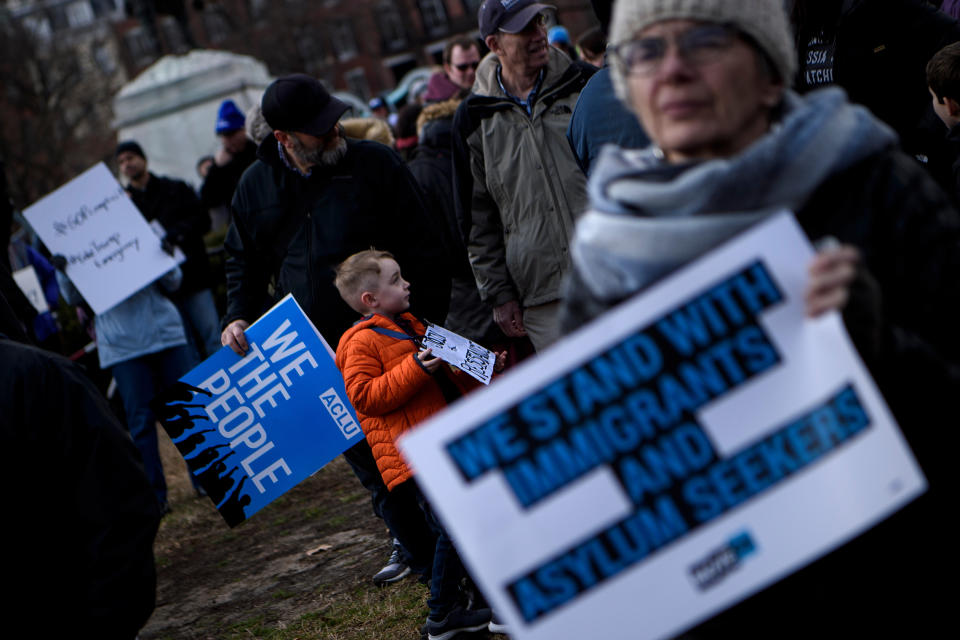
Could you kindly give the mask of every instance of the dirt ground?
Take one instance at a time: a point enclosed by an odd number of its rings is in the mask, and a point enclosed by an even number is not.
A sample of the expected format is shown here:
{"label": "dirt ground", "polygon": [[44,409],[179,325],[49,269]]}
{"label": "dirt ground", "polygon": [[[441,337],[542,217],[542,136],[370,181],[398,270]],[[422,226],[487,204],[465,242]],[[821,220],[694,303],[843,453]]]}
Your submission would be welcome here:
{"label": "dirt ground", "polygon": [[[355,478],[341,457],[233,530],[229,528],[207,498],[195,497],[182,459],[161,429],[161,452],[168,479],[173,512],[164,518],[155,545],[158,578],[157,609],[140,635],[143,640],[180,638],[187,639],[250,637],[276,637],[277,630],[303,624],[304,615],[322,616],[371,592],[374,599],[381,599],[370,578],[385,562],[391,549],[383,522],[373,517],[369,495]],[[425,588],[410,578],[379,592],[405,590],[408,604],[395,605],[399,628],[409,629],[409,634],[382,636],[419,638],[416,621],[425,618]],[[318,634],[290,635],[299,638],[328,637],[382,637],[371,633],[364,635]]]}

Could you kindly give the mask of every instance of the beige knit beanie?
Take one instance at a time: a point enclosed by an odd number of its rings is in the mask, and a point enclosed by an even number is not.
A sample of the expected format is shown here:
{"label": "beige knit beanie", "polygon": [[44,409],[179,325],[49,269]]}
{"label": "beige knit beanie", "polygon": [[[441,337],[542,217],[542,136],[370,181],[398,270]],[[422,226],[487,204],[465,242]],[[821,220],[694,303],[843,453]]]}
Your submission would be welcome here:
{"label": "beige knit beanie", "polygon": [[[770,59],[786,86],[791,85],[796,67],[796,54],[787,17],[783,5],[783,0],[616,0],[612,14],[610,44],[615,45],[634,38],[639,31],[656,22],[671,19],[686,19],[729,24],[753,38]],[[611,55],[612,75],[615,88],[619,97],[626,102],[625,71],[615,57]]]}

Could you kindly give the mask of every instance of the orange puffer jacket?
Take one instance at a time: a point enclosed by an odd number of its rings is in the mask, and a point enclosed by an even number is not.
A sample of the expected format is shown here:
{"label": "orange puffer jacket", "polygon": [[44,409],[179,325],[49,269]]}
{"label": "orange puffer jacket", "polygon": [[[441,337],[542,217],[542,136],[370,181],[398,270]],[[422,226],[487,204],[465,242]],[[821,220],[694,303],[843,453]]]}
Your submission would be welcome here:
{"label": "orange puffer jacket", "polygon": [[[358,413],[362,427],[386,486],[391,490],[414,475],[396,448],[395,441],[403,433],[447,405],[440,386],[416,359],[418,346],[410,339],[401,339],[377,333],[370,327],[379,327],[403,334],[403,330],[392,320],[376,313],[359,321],[341,337],[336,354],[336,364],[343,374],[348,398]],[[444,363],[435,375],[448,375],[463,393],[475,387],[473,379],[463,373],[455,374]],[[426,327],[408,312],[400,316],[409,321],[417,335],[423,335]]]}

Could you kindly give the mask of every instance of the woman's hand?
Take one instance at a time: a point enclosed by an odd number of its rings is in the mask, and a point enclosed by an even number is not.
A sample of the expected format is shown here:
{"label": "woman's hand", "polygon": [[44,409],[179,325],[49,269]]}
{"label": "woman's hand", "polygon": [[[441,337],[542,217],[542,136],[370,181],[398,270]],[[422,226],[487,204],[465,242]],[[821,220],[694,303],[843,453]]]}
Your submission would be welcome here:
{"label": "woman's hand", "polygon": [[816,317],[830,310],[842,311],[849,300],[851,286],[856,277],[860,259],[859,251],[851,245],[840,245],[819,251],[807,269],[810,277],[805,294],[805,310],[808,317]]}

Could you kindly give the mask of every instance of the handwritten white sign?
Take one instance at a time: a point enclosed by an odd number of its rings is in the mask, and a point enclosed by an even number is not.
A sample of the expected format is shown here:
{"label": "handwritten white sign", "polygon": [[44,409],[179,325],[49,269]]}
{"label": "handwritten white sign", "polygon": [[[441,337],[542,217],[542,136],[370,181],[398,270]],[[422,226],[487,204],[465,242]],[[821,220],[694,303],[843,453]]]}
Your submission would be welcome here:
{"label": "handwritten white sign", "polygon": [[159,239],[104,164],[100,163],[24,210],[25,217],[52,254],[62,254],[67,260],[67,274],[97,314],[103,313],[176,266],[177,262],[162,250]]}
{"label": "handwritten white sign", "polygon": [[898,510],[923,492],[927,484],[903,437],[834,312],[813,320],[804,316],[803,293],[812,250],[792,216],[776,216],[650,288],[399,438],[399,446],[491,605],[517,640],[573,638],[635,639],[671,637],[813,561]]}
{"label": "handwritten white sign", "polygon": [[21,269],[13,272],[13,278],[19,287],[30,301],[38,313],[43,313],[49,310],[41,284],[35,270],[31,264]]}
{"label": "handwritten white sign", "polygon": [[466,338],[444,328],[429,324],[422,342],[423,348],[432,348],[432,354],[446,362],[462,370],[484,384],[489,384],[492,375],[496,357],[492,352]]}

